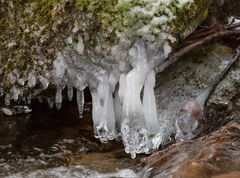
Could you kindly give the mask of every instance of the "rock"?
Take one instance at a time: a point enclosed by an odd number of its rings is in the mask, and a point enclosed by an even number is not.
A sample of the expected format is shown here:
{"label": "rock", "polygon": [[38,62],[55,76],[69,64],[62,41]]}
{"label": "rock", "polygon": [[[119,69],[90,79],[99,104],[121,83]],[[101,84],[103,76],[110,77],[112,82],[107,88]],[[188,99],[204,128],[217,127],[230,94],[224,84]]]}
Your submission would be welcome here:
{"label": "rock", "polygon": [[8,108],[3,108],[5,107],[1,108],[1,110],[4,114],[8,116],[12,116],[13,114],[13,112]]}
{"label": "rock", "polygon": [[[160,151],[142,160],[147,165],[143,171],[144,177],[181,177],[188,178],[192,177],[197,178],[219,177],[223,176],[229,177],[237,175],[240,169],[239,146],[240,119],[238,101],[239,103],[239,79],[240,63],[238,59],[237,64],[232,69],[225,78],[218,86],[208,101],[205,107],[206,124],[205,124],[201,134],[205,136],[189,141],[181,142],[171,145]],[[174,119],[178,119],[180,112],[179,108],[187,101],[199,95],[204,88],[210,84],[214,79],[224,68],[231,57],[231,48],[218,44],[210,45],[196,49],[183,57],[182,59],[157,76],[157,82],[156,97],[159,115],[163,117],[162,123],[165,127],[163,130],[164,133],[168,132],[174,135],[176,130],[170,130],[171,127],[170,124],[174,125]],[[167,137],[165,138],[169,143],[174,140]],[[173,119],[172,121],[165,119],[167,118]]]}
{"label": "rock", "polygon": [[240,128],[239,115],[234,119],[236,120],[230,122],[226,125],[221,128],[217,131],[208,135],[195,140],[178,143],[172,145],[167,148],[152,155],[148,157],[143,159],[143,162],[147,164],[148,167],[146,168],[144,173],[145,177],[161,177],[165,178],[170,176],[175,178],[180,177],[188,178],[229,177],[235,177],[239,175],[240,167],[240,144],[239,140]]}
{"label": "rock", "polygon": [[[104,65],[104,69],[108,64],[120,62],[111,58],[111,48],[119,43],[123,43],[127,46],[133,41],[140,37],[151,41],[151,44],[157,47],[162,47],[162,40],[167,37],[171,41],[183,39],[194,30],[197,26],[207,15],[207,8],[212,0],[199,0],[181,3],[169,3],[157,4],[153,1],[147,3],[147,8],[153,8],[152,11],[145,10],[146,1],[119,1],[115,0],[97,1],[66,0],[54,1],[42,0],[40,1],[25,1],[20,3],[13,1],[1,1],[1,7],[0,11],[1,19],[1,31],[0,38],[2,42],[0,50],[0,72],[1,90],[6,98],[6,104],[9,99],[13,99],[33,97],[37,95],[49,86],[58,84],[52,78],[51,73],[53,66],[53,62],[59,53],[67,53],[68,57],[73,59],[75,57],[81,61],[80,63],[84,66],[94,62],[99,66]],[[171,21],[170,26],[166,24]],[[99,62],[102,60],[106,62]],[[95,52],[100,54],[94,54]]]}
{"label": "rock", "polygon": [[233,16],[237,17],[240,16],[239,10],[238,10],[240,7],[240,3],[239,1],[231,0],[213,0],[213,2],[209,10],[208,22],[213,25],[216,24],[221,23],[225,23],[227,22],[229,17]]}
{"label": "rock", "polygon": [[[146,107],[153,108],[154,122],[157,123],[154,91],[155,77],[154,71],[155,66],[167,57],[179,41],[187,37],[206,18],[211,0],[163,1],[148,1],[142,0],[132,1],[112,0],[96,1],[70,0],[50,1],[46,0],[36,1],[28,0],[21,3],[15,1],[1,2],[1,13],[3,17],[1,21],[2,32],[0,38],[3,43],[0,50],[1,61],[0,66],[1,76],[0,90],[5,99],[5,104],[9,105],[12,101],[17,102],[21,100],[27,101],[32,98],[47,99],[50,105],[55,101],[56,108],[60,109],[64,98],[62,94],[63,89],[68,87],[69,98],[72,98],[73,88],[77,89],[77,102],[79,106],[80,116],[84,102],[83,90],[88,86],[92,95],[93,107],[92,111],[95,136],[103,142],[121,137],[128,153],[134,158],[137,153],[149,153],[156,149],[160,143],[164,143],[158,135],[159,126],[153,123],[153,119],[149,119]],[[145,94],[144,107],[141,100],[141,90],[147,88]],[[120,84],[120,77],[123,78]]]}
{"label": "rock", "polygon": [[[226,46],[220,45],[209,45],[196,49],[183,57],[177,62],[161,73],[157,75],[155,91],[158,115],[161,130],[161,135],[166,135],[162,138],[165,143],[173,142],[172,136],[174,136],[176,132],[175,121],[181,117],[181,109],[187,102],[192,100],[199,96],[203,92],[206,87],[210,85],[227,65],[230,58],[232,58],[232,49]],[[212,96],[207,103],[207,107],[205,109],[206,120],[207,124],[205,128],[210,131],[214,130],[220,125],[224,123],[224,114],[231,112],[232,101],[239,95],[239,65],[239,61],[238,63],[216,89]],[[203,129],[200,134],[207,133]]]}
{"label": "rock", "polygon": [[240,172],[238,171],[239,172],[235,172],[226,174],[222,174],[215,176],[211,177],[214,178],[238,178],[240,176]]}
{"label": "rock", "polygon": [[0,153],[2,156],[5,152],[5,148],[6,149],[10,150],[8,151],[12,150],[7,148],[12,148],[13,146],[19,138],[23,138],[21,137],[26,134],[26,131],[28,126],[27,122],[29,118],[29,116],[21,116],[23,115],[15,116],[16,115],[11,116],[7,116],[1,112],[0,115],[0,135],[2,136],[0,140]]}

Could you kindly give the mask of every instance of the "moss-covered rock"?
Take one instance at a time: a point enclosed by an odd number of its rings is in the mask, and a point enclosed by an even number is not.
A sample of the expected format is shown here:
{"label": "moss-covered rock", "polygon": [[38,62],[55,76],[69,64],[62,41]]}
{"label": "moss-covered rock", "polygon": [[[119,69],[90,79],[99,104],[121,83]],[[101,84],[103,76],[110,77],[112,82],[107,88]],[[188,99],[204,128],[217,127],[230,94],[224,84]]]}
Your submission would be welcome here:
{"label": "moss-covered rock", "polygon": [[[151,47],[158,48],[164,46],[169,48],[179,40],[184,38],[196,28],[199,23],[207,16],[207,10],[212,0],[191,0],[187,1],[173,0],[170,1],[140,0],[56,0],[11,0],[0,2],[0,30],[0,39],[1,43],[0,48],[0,88],[7,99],[13,99],[17,100],[17,96],[32,96],[47,88],[48,84],[53,84],[50,79],[53,62],[56,58],[58,53],[64,51],[67,46],[68,51],[76,51],[81,53],[81,49],[78,45],[84,42],[84,53],[79,55],[86,60],[82,65],[86,65],[87,60],[91,63],[93,58],[99,58],[100,61],[105,60],[104,66],[108,65],[109,62],[118,63],[110,54],[113,46],[120,44],[127,48],[135,41],[140,38],[146,40]],[[92,54],[91,51],[96,51],[98,57]],[[34,88],[36,92],[32,93],[30,88]]]}
{"label": "moss-covered rock", "polygon": [[213,2],[210,8],[209,7],[209,12],[208,23],[213,24],[221,23],[225,23],[227,22],[229,17],[234,16],[240,16],[239,7],[240,9],[240,1],[230,0],[213,0]]}

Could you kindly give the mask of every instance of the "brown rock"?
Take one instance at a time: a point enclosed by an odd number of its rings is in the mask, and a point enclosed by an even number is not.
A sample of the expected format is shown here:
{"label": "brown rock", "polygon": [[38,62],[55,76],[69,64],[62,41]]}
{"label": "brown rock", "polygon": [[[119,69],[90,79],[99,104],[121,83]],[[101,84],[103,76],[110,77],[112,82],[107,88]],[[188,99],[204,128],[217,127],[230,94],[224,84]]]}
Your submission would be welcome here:
{"label": "brown rock", "polygon": [[239,138],[240,132],[240,121],[239,117],[235,120],[230,122],[226,125],[221,128],[217,131],[208,135],[195,140],[188,141],[177,143],[142,160],[147,166],[155,168],[150,174],[154,176],[163,178],[166,177],[171,176],[174,178],[208,178],[212,176],[216,177],[240,177],[240,172],[234,172],[236,171],[240,171],[240,142]]}
{"label": "brown rock", "polygon": [[238,171],[239,172],[235,172],[227,174],[222,174],[215,176],[211,177],[214,178],[239,178],[240,176],[240,172]]}

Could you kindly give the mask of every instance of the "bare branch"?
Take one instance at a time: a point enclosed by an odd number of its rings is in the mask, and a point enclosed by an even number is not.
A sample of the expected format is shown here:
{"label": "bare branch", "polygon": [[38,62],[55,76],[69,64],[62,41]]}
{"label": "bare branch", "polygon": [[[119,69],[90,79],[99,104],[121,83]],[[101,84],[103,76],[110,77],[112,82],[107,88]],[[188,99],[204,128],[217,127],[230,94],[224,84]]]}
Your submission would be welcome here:
{"label": "bare branch", "polygon": [[235,36],[239,37],[240,33],[240,30],[226,30],[222,31],[222,30],[215,33],[197,41],[190,44],[182,48],[178,51],[172,55],[168,58],[166,58],[163,62],[159,63],[155,69],[156,73],[162,72],[163,71],[172,64],[176,62],[181,57],[192,50],[193,49],[197,47],[201,46],[210,42],[214,40],[223,38],[224,37],[231,36]]}

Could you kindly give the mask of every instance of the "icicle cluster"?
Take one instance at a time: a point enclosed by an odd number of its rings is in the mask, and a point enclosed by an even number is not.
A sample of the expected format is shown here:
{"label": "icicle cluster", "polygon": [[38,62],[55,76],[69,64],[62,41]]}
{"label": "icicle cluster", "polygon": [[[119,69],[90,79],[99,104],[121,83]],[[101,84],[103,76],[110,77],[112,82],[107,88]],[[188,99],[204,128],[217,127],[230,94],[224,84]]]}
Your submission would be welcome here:
{"label": "icicle cluster", "polygon": [[[122,95],[122,115],[121,134],[125,147],[126,152],[131,154],[134,158],[136,153],[140,153],[143,152],[148,153],[156,148],[151,137],[157,135],[160,127],[157,119],[157,115],[155,99],[154,90],[155,80],[155,76],[154,71],[150,63],[151,59],[148,59],[147,49],[142,41],[137,41],[134,45],[129,51],[129,58],[132,68],[123,79],[122,83],[124,87],[122,87],[123,91],[119,91]],[[143,101],[141,99],[141,91],[144,86]]]}
{"label": "icicle cluster", "polygon": [[[134,158],[137,153],[149,153],[158,147],[161,142],[161,138],[159,135],[160,126],[158,121],[155,97],[154,93],[155,79],[154,65],[155,59],[164,59],[164,53],[154,51],[148,48],[143,40],[137,40],[129,50],[124,49],[119,46],[112,47],[112,55],[117,58],[120,64],[109,66],[109,70],[106,68],[96,66],[92,63],[88,63],[83,58],[80,66],[77,60],[73,58],[69,59],[63,54],[59,54],[57,58],[54,62],[52,74],[57,87],[55,99],[57,109],[61,108],[62,96],[61,92],[65,85],[68,87],[68,94],[69,100],[72,100],[73,94],[73,88],[77,88],[77,100],[80,118],[82,117],[84,102],[84,94],[83,90],[87,85],[90,89],[92,98],[92,114],[95,136],[103,142],[110,140],[121,138],[125,146],[125,150]],[[84,47],[79,46],[79,48],[84,49]],[[48,102],[52,105],[52,101]]]}

